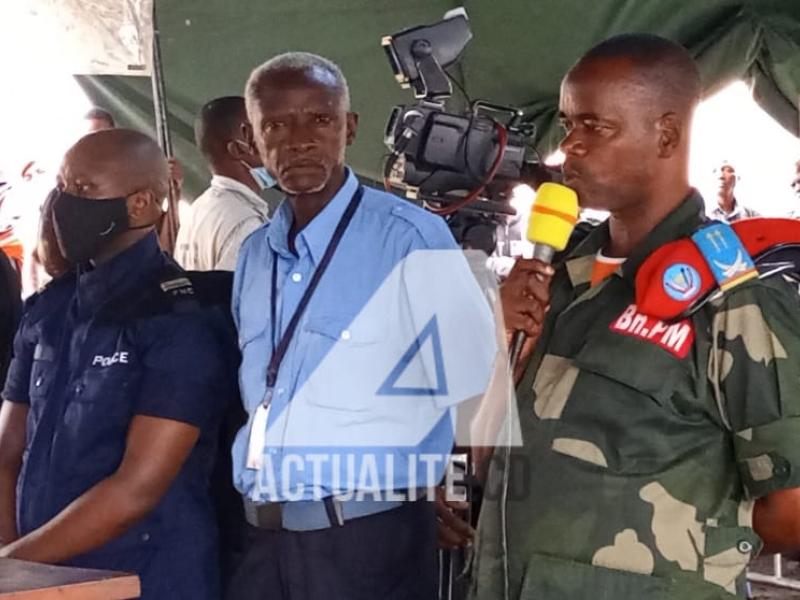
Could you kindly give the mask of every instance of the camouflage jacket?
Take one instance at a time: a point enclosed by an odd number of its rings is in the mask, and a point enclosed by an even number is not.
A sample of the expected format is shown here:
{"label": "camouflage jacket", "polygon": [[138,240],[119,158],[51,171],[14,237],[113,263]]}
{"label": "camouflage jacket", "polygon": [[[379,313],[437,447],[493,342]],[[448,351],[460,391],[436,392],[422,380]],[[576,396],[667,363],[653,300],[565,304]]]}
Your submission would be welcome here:
{"label": "camouflage jacket", "polygon": [[558,267],[551,290],[551,309],[542,335],[517,392],[524,446],[497,450],[489,472],[473,565],[473,600],[523,599],[548,600],[706,600],[744,597],[744,568],[762,545],[751,524],[755,499],[777,489],[800,486],[800,305],[796,289],[780,277],[745,282],[683,322],[667,324],[638,313],[634,303],[634,279],[638,266],[658,246],[693,233],[702,222],[702,199],[694,193],[651,233],[615,274],[593,289],[588,282],[595,254],[608,240],[607,225],[597,226]]}

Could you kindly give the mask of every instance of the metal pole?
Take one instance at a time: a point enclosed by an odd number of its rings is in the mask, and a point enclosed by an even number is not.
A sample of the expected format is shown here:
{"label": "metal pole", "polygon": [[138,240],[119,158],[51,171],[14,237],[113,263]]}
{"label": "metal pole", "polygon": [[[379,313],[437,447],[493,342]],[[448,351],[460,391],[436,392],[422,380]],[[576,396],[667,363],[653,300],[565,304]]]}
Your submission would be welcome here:
{"label": "metal pole", "polygon": [[151,77],[156,129],[158,143],[164,151],[167,157],[172,157],[173,153],[170,133],[168,125],[168,114],[163,72],[163,66],[160,45],[160,36],[157,21],[156,0],[153,0],[153,13],[152,17],[153,27],[152,72]]}
{"label": "metal pole", "polygon": [[773,565],[774,571],[773,575],[767,575],[760,573],[749,572],[747,576],[748,580],[753,582],[766,584],[782,588],[800,591],[800,581],[790,578],[783,577],[782,568],[782,556],[776,553],[773,557]]}
{"label": "metal pole", "polygon": [[[157,140],[167,158],[173,158],[173,150],[168,121],[168,113],[159,35],[156,5],[158,0],[153,0],[153,11],[152,15],[153,27],[152,70],[151,81]],[[170,254],[173,253],[179,225],[179,195],[174,182],[170,177],[167,209],[159,225],[159,238],[162,248]]]}

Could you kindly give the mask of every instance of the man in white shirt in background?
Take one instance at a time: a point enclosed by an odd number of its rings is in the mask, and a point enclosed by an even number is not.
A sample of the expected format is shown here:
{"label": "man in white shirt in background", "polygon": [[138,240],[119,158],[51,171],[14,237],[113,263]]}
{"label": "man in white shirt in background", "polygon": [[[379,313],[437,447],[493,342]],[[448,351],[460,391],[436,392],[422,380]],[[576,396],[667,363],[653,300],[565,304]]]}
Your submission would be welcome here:
{"label": "man in white shirt in background", "polygon": [[195,123],[196,144],[207,160],[212,176],[210,187],[195,200],[188,215],[181,224],[176,243],[175,258],[185,268],[191,270],[234,270],[239,249],[245,238],[268,220],[268,204],[258,193],[275,182],[267,172],[245,135],[246,128],[250,127],[247,117],[243,98],[238,95],[214,99],[202,107]]}
{"label": "man in white shirt in background", "polygon": [[740,178],[736,171],[735,167],[727,161],[723,161],[721,165],[714,170],[719,182],[717,192],[717,205],[710,213],[711,218],[727,223],[732,223],[741,219],[746,218],[759,217],[759,213],[741,203],[735,195],[735,187]]}

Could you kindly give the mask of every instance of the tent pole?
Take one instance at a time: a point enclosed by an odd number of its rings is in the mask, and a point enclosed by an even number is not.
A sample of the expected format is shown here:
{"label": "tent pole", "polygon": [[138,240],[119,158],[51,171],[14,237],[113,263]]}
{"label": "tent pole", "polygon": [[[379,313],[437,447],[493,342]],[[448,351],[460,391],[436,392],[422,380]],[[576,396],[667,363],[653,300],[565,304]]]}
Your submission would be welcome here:
{"label": "tent pole", "polygon": [[[157,139],[159,144],[168,158],[173,157],[173,147],[168,122],[167,102],[164,79],[156,5],[157,0],[153,0],[152,20],[153,24],[152,71],[151,76],[153,101]],[[173,253],[179,225],[178,215],[179,194],[174,181],[170,178],[167,209],[159,225],[159,238],[162,248],[170,254]]]}

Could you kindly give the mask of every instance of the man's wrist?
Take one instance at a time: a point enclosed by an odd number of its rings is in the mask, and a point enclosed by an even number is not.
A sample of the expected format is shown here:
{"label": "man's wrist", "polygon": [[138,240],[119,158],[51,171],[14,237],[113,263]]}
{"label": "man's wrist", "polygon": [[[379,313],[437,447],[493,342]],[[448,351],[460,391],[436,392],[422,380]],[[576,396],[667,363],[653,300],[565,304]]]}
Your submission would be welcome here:
{"label": "man's wrist", "polygon": [[16,553],[17,548],[18,544],[16,544],[17,540],[6,543],[0,540],[0,558],[17,558]]}
{"label": "man's wrist", "polygon": [[20,537],[9,543],[0,547],[0,557],[5,558],[12,558],[36,562],[48,562],[47,557],[43,555],[48,552],[44,549],[52,546],[52,540],[44,540],[37,530],[25,536]]}

